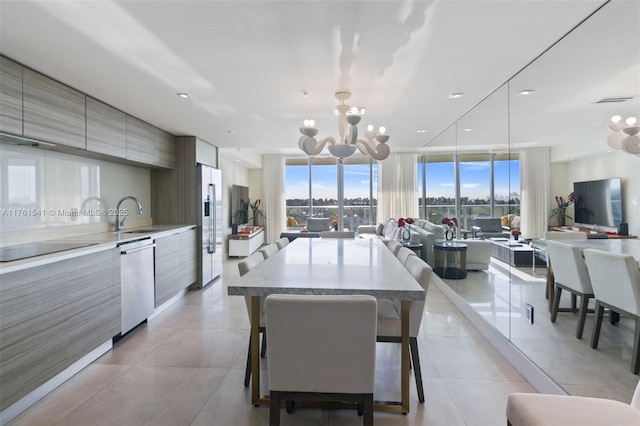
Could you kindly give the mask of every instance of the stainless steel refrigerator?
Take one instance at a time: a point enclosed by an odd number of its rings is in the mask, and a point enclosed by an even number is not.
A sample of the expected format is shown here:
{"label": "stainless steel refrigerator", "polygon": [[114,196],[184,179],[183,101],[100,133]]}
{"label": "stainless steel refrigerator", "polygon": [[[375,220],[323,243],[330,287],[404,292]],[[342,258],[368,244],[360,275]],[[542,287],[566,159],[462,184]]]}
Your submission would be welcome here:
{"label": "stainless steel refrigerator", "polygon": [[202,288],[222,274],[222,184],[221,171],[198,163],[197,168],[200,178],[199,197],[200,213],[197,224],[200,234],[198,240],[200,253],[199,260],[200,273],[198,277],[197,286]]}

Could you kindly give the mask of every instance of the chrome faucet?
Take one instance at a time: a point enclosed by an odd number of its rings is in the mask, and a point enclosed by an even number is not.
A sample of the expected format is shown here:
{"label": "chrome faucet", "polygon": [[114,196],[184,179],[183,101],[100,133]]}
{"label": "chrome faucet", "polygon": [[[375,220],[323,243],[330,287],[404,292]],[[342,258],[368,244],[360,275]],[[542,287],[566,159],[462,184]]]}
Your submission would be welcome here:
{"label": "chrome faucet", "polygon": [[115,230],[116,231],[120,231],[121,226],[123,226],[126,216],[120,221],[119,217],[120,211],[120,207],[123,201],[127,200],[125,199],[130,199],[134,200],[137,204],[139,214],[142,214],[142,207],[138,199],[133,196],[126,196],[124,197],[118,201],[116,209]]}

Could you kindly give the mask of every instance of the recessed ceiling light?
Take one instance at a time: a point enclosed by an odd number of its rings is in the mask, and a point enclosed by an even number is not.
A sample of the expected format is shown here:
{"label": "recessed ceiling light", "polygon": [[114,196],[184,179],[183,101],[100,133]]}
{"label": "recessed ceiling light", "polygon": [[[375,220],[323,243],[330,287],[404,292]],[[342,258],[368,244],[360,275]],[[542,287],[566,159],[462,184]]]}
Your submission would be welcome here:
{"label": "recessed ceiling light", "polygon": [[518,95],[524,96],[529,95],[535,91],[534,89],[526,89],[519,92]]}
{"label": "recessed ceiling light", "polygon": [[474,130],[471,128],[464,128],[463,131],[466,132],[470,132]]}
{"label": "recessed ceiling light", "polygon": [[302,90],[301,92],[300,90],[300,94],[304,97],[306,98],[309,94],[310,93],[306,90]]}
{"label": "recessed ceiling light", "polygon": [[188,99],[186,98],[190,98],[190,95],[187,93],[177,93],[177,96],[181,98]]}
{"label": "recessed ceiling light", "polygon": [[421,129],[417,130],[417,133],[421,134],[426,133],[426,129]]}
{"label": "recessed ceiling light", "polygon": [[233,134],[233,130],[225,130],[224,132],[227,134]]}
{"label": "recessed ceiling light", "polygon": [[460,98],[464,95],[463,94],[462,92],[454,92],[449,95],[449,99],[455,99]]}

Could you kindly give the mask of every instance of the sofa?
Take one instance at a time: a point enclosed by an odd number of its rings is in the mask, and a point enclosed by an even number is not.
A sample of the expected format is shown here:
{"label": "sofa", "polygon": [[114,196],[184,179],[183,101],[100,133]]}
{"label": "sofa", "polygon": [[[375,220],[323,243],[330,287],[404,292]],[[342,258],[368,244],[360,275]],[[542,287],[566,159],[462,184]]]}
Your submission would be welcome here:
{"label": "sofa", "polygon": [[[423,219],[415,219],[413,224],[404,225],[410,229],[412,241],[418,241],[424,245],[421,251],[421,258],[430,265],[434,267],[434,259],[433,244],[437,242],[441,242],[445,240],[443,225],[438,225]],[[489,267],[491,248],[489,241],[479,240],[454,240],[468,245],[467,254],[467,270],[487,270]],[[363,225],[358,228],[358,236],[361,238],[380,238],[386,241],[393,239],[402,239],[402,229],[398,228],[396,219],[391,218],[376,226],[372,225]]]}
{"label": "sofa", "polygon": [[510,238],[510,231],[520,229],[520,216],[510,214],[502,217],[478,217],[474,218],[472,229],[473,238]]}

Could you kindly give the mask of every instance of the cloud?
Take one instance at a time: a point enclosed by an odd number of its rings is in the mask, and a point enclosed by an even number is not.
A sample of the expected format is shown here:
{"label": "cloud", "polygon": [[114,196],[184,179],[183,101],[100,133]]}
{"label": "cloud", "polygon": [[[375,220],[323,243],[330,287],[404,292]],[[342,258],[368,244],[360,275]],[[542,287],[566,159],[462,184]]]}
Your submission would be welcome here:
{"label": "cloud", "polygon": [[440,183],[440,186],[443,187],[455,187],[455,183]]}
{"label": "cloud", "polygon": [[465,183],[467,184],[462,184],[461,187],[465,189],[475,189],[482,186],[484,184],[480,183]]}

